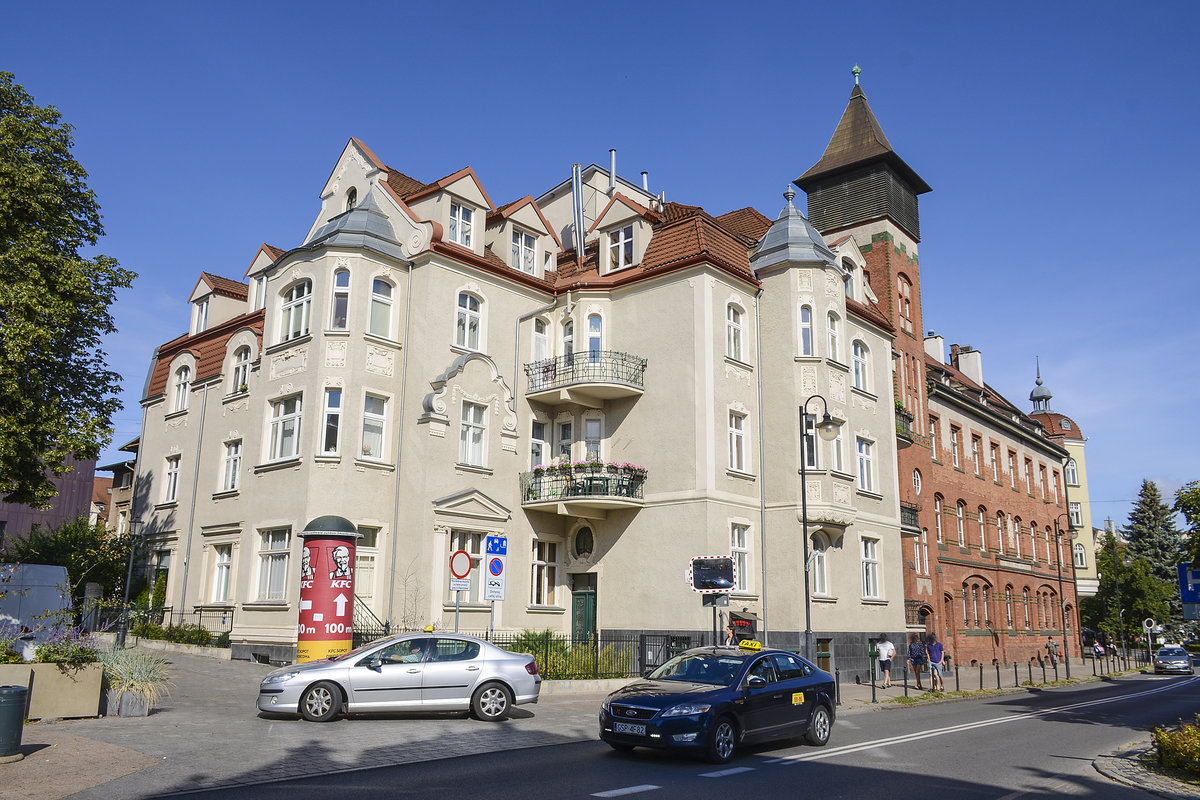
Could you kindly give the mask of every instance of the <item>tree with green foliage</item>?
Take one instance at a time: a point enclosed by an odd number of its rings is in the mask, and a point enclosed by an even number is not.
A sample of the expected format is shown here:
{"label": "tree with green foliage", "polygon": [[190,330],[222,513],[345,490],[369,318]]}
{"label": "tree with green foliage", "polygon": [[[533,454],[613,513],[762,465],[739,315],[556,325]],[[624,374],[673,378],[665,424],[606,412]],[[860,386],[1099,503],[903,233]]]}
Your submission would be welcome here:
{"label": "tree with green foliage", "polygon": [[1175,585],[1177,581],[1177,565],[1185,560],[1185,548],[1182,535],[1176,527],[1174,511],[1164,501],[1156,484],[1151,481],[1143,481],[1138,500],[1130,515],[1128,524],[1122,529],[1130,554],[1134,558],[1145,558],[1150,562],[1154,576]]}
{"label": "tree with green foliage", "polygon": [[[1147,558],[1132,557],[1131,548],[1118,542],[1111,532],[1105,536],[1100,549],[1095,556],[1100,578],[1097,593],[1093,596],[1079,598],[1082,626],[1103,632],[1110,642],[1120,643],[1123,623],[1125,642],[1132,642],[1141,632],[1142,621],[1148,617],[1164,623],[1170,619],[1170,601],[1178,596],[1175,581],[1164,581],[1153,575],[1153,568]],[[1119,583],[1120,607],[1117,601]]]}
{"label": "tree with green foliage", "polygon": [[111,439],[111,417],[119,408],[120,376],[108,369],[100,338],[117,330],[109,310],[118,288],[128,288],[136,276],[105,255],[83,256],[81,250],[95,245],[103,232],[98,202],[85,182],[87,173],[71,155],[73,129],[53,106],[39,107],[9,72],[0,72],[0,495],[9,502],[46,507],[57,492],[50,476],[70,471],[69,459],[95,459]]}
{"label": "tree with green foliage", "polygon": [[1190,560],[1193,569],[1200,569],[1200,481],[1191,481],[1176,491],[1173,509],[1183,516],[1188,526],[1186,533],[1187,540],[1186,545],[1187,556],[1185,560]]}
{"label": "tree with green foliage", "polygon": [[107,596],[118,596],[126,576],[127,562],[131,540],[129,536],[106,533],[102,523],[89,525],[86,518],[81,517],[53,531],[34,526],[27,538],[9,541],[0,555],[0,560],[10,563],[38,564],[66,567],[73,604],[76,609],[82,608],[85,585],[91,582],[102,584]]}

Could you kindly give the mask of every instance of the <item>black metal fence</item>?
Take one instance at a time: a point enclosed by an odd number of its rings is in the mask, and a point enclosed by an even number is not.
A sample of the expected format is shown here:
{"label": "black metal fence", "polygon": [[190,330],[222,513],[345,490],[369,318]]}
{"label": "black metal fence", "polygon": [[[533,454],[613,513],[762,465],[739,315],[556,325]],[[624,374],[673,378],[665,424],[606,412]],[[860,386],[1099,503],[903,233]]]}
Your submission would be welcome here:
{"label": "black metal fence", "polygon": [[607,497],[627,499],[643,499],[646,474],[644,470],[615,466],[600,465],[593,467],[562,469],[548,467],[541,471],[524,472],[520,477],[522,493],[525,502],[584,497]]}
{"label": "black metal fence", "polygon": [[644,387],[644,374],[647,364],[646,359],[626,353],[614,351],[585,351],[525,364],[524,369],[528,379],[528,392],[535,392],[582,383],[622,383],[640,388]]}
{"label": "black metal fence", "polygon": [[[227,647],[234,620],[234,608],[226,606],[218,607],[194,607],[191,613],[178,613],[170,606],[145,607],[130,603],[128,607],[127,636],[206,646]],[[99,610],[96,616],[95,631],[116,631],[120,627],[122,607],[119,602]]]}
{"label": "black metal fence", "polygon": [[467,633],[489,641],[505,650],[527,653],[535,656],[541,676],[550,680],[623,678],[639,676],[665,662],[675,655],[702,642],[687,634],[651,633],[624,630],[620,631],[601,631],[585,639],[575,639],[570,636],[547,631],[514,633],[493,632],[490,636],[487,631]]}

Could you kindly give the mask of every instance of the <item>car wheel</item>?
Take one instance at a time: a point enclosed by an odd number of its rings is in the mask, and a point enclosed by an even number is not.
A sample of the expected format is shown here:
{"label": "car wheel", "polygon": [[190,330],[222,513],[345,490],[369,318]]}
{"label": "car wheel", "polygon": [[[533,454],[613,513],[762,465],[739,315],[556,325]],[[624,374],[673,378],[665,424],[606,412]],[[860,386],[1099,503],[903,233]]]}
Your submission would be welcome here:
{"label": "car wheel", "polygon": [[733,756],[736,748],[737,733],[733,722],[727,717],[722,717],[716,721],[710,733],[707,756],[708,761],[717,764],[727,763]]}
{"label": "car wheel", "polygon": [[478,719],[485,721],[499,721],[506,718],[511,708],[512,702],[512,695],[509,689],[501,684],[492,683],[484,686],[477,690],[472,699],[471,710]]}
{"label": "car wheel", "polygon": [[817,705],[813,710],[809,725],[806,741],[810,744],[816,746],[822,746],[827,743],[831,735],[832,723],[830,713],[824,705]]}
{"label": "car wheel", "polygon": [[314,722],[326,722],[332,720],[339,712],[341,708],[341,696],[340,689],[332,682],[319,682],[307,688],[300,698],[300,711],[306,720]]}

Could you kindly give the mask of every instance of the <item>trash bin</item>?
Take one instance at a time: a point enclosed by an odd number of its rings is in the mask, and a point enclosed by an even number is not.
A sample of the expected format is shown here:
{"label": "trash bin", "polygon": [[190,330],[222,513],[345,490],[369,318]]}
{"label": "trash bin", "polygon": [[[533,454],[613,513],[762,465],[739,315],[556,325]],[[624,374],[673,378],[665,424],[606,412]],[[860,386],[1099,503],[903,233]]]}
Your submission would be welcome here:
{"label": "trash bin", "polygon": [[0,758],[17,754],[20,748],[25,714],[27,690],[24,686],[0,686]]}

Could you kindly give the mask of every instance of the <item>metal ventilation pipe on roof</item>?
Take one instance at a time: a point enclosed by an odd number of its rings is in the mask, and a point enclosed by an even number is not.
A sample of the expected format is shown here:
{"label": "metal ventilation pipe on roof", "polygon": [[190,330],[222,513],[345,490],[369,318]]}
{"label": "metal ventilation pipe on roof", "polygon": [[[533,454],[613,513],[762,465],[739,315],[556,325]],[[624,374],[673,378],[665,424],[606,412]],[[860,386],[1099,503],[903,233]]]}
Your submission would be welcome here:
{"label": "metal ventilation pipe on roof", "polygon": [[610,148],[610,170],[609,174],[610,180],[609,196],[611,197],[615,194],[617,181],[616,166],[616,148]]}
{"label": "metal ventilation pipe on roof", "polygon": [[574,220],[574,243],[578,259],[582,264],[584,257],[584,239],[585,235],[582,190],[581,164],[573,164],[572,173],[573,212]]}
{"label": "metal ventilation pipe on roof", "polygon": [[642,181],[642,187],[644,191],[648,192],[648,171],[641,171]]}

